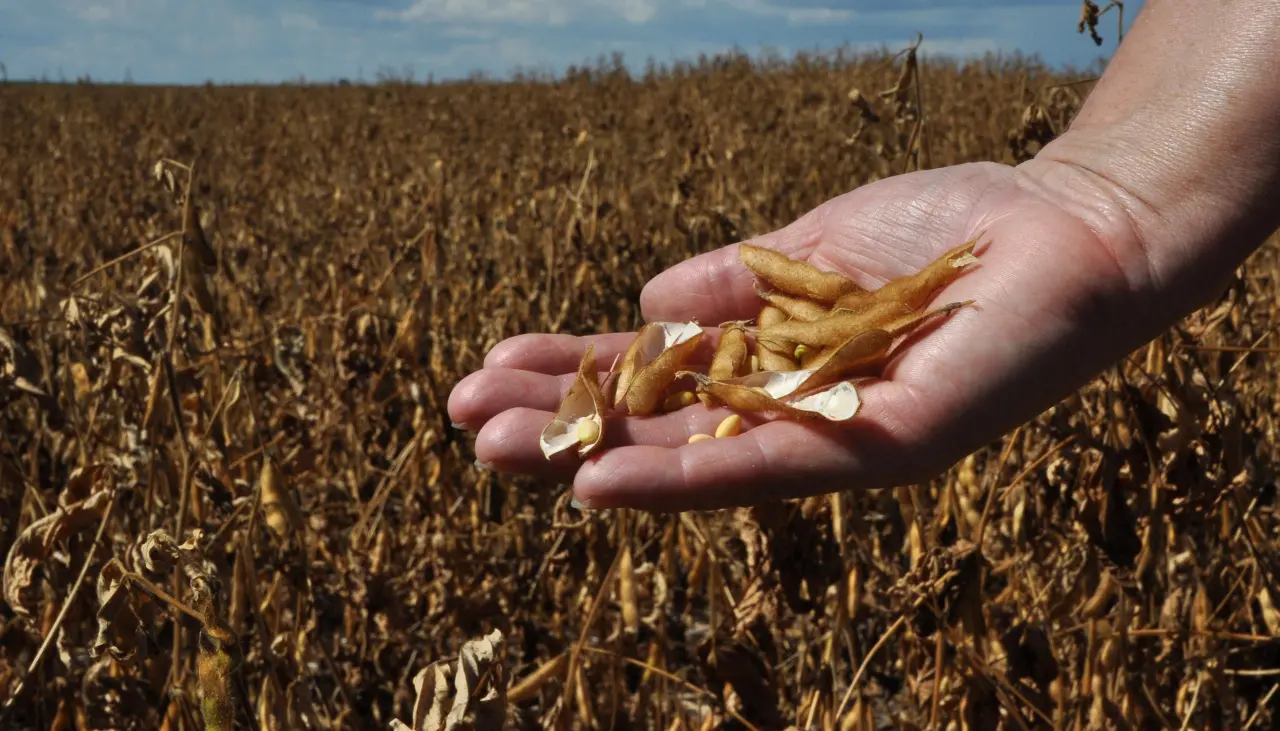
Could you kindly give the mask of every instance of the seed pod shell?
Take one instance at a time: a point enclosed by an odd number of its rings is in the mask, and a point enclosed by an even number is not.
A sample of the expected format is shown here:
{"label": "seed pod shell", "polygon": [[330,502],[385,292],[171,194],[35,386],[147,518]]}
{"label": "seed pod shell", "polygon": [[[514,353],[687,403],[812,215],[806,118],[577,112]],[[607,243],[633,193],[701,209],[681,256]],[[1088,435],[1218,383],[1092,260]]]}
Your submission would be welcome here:
{"label": "seed pod shell", "polygon": [[834,302],[841,296],[861,290],[856,283],[840,274],[821,270],[804,261],[793,259],[778,251],[743,243],[738,250],[740,261],[760,279],[777,289],[790,294],[826,303]]}
{"label": "seed pod shell", "polygon": [[[605,402],[594,364],[594,344],[587,347],[582,358],[574,383],[562,401],[555,417],[544,429],[540,436],[540,446],[545,458],[550,459],[557,453],[576,447],[580,457],[585,457],[602,442],[604,434],[604,420]],[[583,426],[586,422],[592,426]]]}

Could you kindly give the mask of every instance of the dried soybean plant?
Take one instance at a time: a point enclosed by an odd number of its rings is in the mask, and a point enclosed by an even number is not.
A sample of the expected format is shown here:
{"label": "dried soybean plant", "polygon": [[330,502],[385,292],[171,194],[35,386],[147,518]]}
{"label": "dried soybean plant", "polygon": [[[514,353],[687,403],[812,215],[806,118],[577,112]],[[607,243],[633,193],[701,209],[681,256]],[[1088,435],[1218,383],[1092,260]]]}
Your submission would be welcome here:
{"label": "dried soybean plant", "polygon": [[[607,65],[579,68],[556,82],[199,88],[0,85],[0,469],[0,547],[10,560],[0,611],[0,728],[197,730],[233,708],[235,728],[270,730],[412,727],[418,709],[454,709],[464,645],[501,634],[487,678],[464,679],[471,704],[505,694],[505,728],[806,729],[1273,728],[1280,706],[1277,462],[1277,242],[1243,265],[1224,295],[1032,421],[926,482],[870,492],[831,482],[831,495],[710,513],[579,511],[554,483],[488,471],[445,409],[451,390],[498,341],[520,332],[636,332],[641,288],[655,273],[691,256],[775,230],[850,187],[903,171],[916,120],[876,94],[901,77],[904,54],[802,55],[782,63],[728,54],[635,76]],[[921,166],[1011,158],[1008,140],[1034,90],[1074,81],[1028,58],[949,62],[918,55]],[[663,349],[701,338],[678,368],[720,384],[773,371],[793,380],[834,346],[794,341],[835,306],[757,277],[760,309],[741,322],[651,327],[629,368],[631,384],[663,380],[671,364]],[[173,187],[151,176],[160,159],[195,160],[196,219],[219,267],[206,271],[217,327],[180,270],[178,231],[186,170],[172,165]],[[630,416],[618,383],[624,364],[595,350],[604,429]],[[650,412],[724,406],[692,376],[678,377]],[[139,550],[159,530],[192,561],[147,567]],[[1056,128],[1078,101],[1067,91],[1037,95]],[[728,409],[722,439],[778,414]],[[217,579],[213,608],[201,608],[201,574]],[[597,409],[585,385],[575,408]],[[932,294],[921,313],[949,304]]]}
{"label": "dried soybean plant", "polygon": [[[416,696],[412,716],[412,726],[394,718],[389,726],[393,731],[499,731],[504,727],[507,710],[506,688],[507,682],[502,655],[504,636],[496,630],[486,637],[468,642],[462,647],[451,689],[447,663],[436,662],[420,671],[413,679]],[[452,695],[452,702],[446,709],[446,703]]]}
{"label": "dried soybean plant", "polygon": [[[772,291],[756,290],[764,303],[753,327],[727,322],[705,373],[687,368],[705,332],[697,323],[649,323],[642,328],[621,357],[621,368],[612,366],[602,387],[596,371],[594,345],[586,348],[574,383],[539,440],[546,459],[575,445],[583,458],[603,442],[608,410],[620,408],[628,417],[650,416],[660,404],[668,414],[700,402],[705,406],[723,405],[740,413],[770,413],[794,420],[849,421],[862,404],[853,379],[878,377],[894,344],[935,316],[949,314],[973,301],[955,302],[927,310],[931,297],[979,261],[974,252],[983,234],[949,251],[916,274],[899,277],[870,292],[847,277],[745,242],[738,246],[739,261]],[[738,436],[742,417],[735,413],[719,426],[714,437]],[[693,380],[693,392],[679,387],[686,377]],[[695,434],[689,442],[703,441],[711,435]]]}
{"label": "dried soybean plant", "polygon": [[1076,88],[1095,82],[1097,78],[1089,78],[1067,83],[1045,85],[1034,93],[1024,88],[1023,96],[1032,98],[1023,109],[1018,124],[1007,133],[1009,150],[1015,163],[1020,163],[1031,159],[1046,145],[1068,128],[1072,120],[1084,103]]}
{"label": "dried soybean plant", "polygon": [[1114,8],[1117,13],[1117,45],[1124,40],[1124,0],[1111,0],[1104,6],[1100,8],[1093,0],[1082,0],[1082,4],[1079,22],[1077,26],[1077,32],[1083,34],[1087,31],[1097,46],[1102,46],[1103,38],[1098,34],[1097,27],[1103,15]]}

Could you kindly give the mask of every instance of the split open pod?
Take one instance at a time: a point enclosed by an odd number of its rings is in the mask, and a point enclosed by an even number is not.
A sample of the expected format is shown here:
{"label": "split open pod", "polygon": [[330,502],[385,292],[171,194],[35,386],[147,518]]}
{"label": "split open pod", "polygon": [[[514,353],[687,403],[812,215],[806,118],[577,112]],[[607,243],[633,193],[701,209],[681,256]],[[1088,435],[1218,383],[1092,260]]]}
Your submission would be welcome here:
{"label": "split open pod", "polygon": [[585,457],[604,439],[604,415],[607,407],[594,364],[594,345],[589,345],[583,355],[575,381],[561,403],[555,417],[544,429],[540,436],[540,446],[546,459],[576,446],[579,457]]}

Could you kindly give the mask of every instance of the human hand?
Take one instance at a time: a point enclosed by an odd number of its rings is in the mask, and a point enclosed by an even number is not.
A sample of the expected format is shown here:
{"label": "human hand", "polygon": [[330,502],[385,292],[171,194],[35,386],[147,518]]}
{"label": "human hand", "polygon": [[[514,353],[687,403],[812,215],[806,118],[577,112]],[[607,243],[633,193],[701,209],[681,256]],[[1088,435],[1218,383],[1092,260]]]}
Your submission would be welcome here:
{"label": "human hand", "polygon": [[[986,231],[977,251],[980,263],[936,295],[932,305],[971,299],[977,302],[928,327],[895,352],[881,380],[858,383],[864,405],[850,422],[811,424],[745,416],[741,436],[687,444],[689,435],[711,431],[730,411],[696,404],[673,413],[640,418],[611,416],[602,445],[584,461],[564,452],[547,462],[537,440],[571,384],[587,343],[594,342],[598,370],[605,371],[636,333],[584,336],[524,334],[501,342],[488,353],[483,369],[464,378],[452,392],[448,408],[454,423],[477,431],[477,460],[497,470],[572,481],[575,498],[592,508],[623,507],[663,510],[711,509],[855,488],[884,487],[927,480],[962,457],[1053,404],[1166,325],[1144,302],[1146,252],[1124,227],[1101,233],[1072,212],[1090,203],[1073,170],[1052,170],[1053,162],[1018,168],[986,163],[912,173],[867,185],[829,201],[787,227],[751,241],[848,276],[869,289],[920,269],[947,250]],[[752,274],[738,261],[736,244],[680,263],[654,278],[642,292],[641,307],[646,321],[697,321],[705,326],[754,317],[760,306]]]}

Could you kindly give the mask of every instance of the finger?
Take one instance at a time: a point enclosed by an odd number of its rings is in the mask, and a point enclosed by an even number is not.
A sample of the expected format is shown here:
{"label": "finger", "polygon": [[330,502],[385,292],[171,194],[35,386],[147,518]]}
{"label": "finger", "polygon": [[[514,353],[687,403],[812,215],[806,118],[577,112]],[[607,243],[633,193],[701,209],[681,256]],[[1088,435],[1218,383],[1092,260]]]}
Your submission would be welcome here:
{"label": "finger", "polygon": [[909,483],[934,468],[922,430],[913,429],[894,415],[909,412],[911,399],[899,384],[878,383],[866,389],[864,409],[847,424],[803,423],[779,420],[755,426],[736,437],[663,448],[649,445],[621,446],[590,457],[574,476],[574,496],[592,509],[626,507],[658,511],[711,510],[814,495],[852,488],[880,488]]}
{"label": "finger", "polygon": [[[453,426],[475,431],[501,412],[515,408],[526,408],[555,413],[577,378],[577,373],[554,375],[501,368],[484,368],[463,378],[450,393],[447,409]],[[596,372],[597,382],[604,383],[608,372]]]}
{"label": "finger", "polygon": [[[554,374],[489,365],[466,376],[457,383],[448,396],[447,411],[454,427],[472,430],[478,429],[500,412],[513,408],[528,408],[552,412],[557,410],[577,377],[576,370],[582,354],[573,355],[573,350],[582,350],[562,341],[560,354],[554,357],[544,357],[539,366],[559,368]],[[706,330],[707,335],[682,367],[690,370],[705,371],[713,356],[720,335],[720,330]],[[683,378],[672,383],[670,390],[692,390],[695,384],[690,378]],[[614,362],[614,358],[596,357],[597,368],[609,368]],[[608,370],[597,370],[597,383],[604,384],[609,374]],[[553,343],[561,336],[547,336]],[[539,352],[536,347],[529,352]],[[588,338],[576,338],[584,342]]]}
{"label": "finger", "polygon": [[597,371],[607,371],[615,357],[624,352],[636,336],[636,332],[581,336],[562,334],[534,333],[517,335],[501,341],[488,352],[484,361],[484,368],[503,368],[557,374],[576,372],[586,347],[595,344],[594,357]]}
{"label": "finger", "polygon": [[[755,276],[738,260],[738,244],[732,244],[684,261],[660,273],[647,283],[641,294],[641,310],[646,321],[676,320],[715,323],[755,317],[762,305],[755,289]],[[785,228],[751,239],[747,243],[780,251],[794,258],[804,258],[820,241],[822,210],[821,206]]]}
{"label": "finger", "polygon": [[475,445],[476,465],[499,472],[514,473],[563,482],[571,482],[582,461],[571,451],[562,452],[549,460],[541,453],[538,436],[555,415],[545,411],[521,408],[515,408],[505,411],[486,422],[477,435]]}
{"label": "finger", "polygon": [[[475,431],[500,413],[513,408],[528,408],[555,413],[576,378],[576,373],[553,375],[494,367],[487,367],[463,377],[450,393],[447,406],[449,416],[454,426]],[[604,373],[597,373],[597,379],[603,379]]]}
{"label": "finger", "polygon": [[[571,449],[554,456],[549,461],[542,453],[539,441],[540,434],[555,415],[549,411],[524,408],[513,408],[494,416],[479,431],[476,438],[475,451],[478,462],[497,471],[563,479],[572,476],[582,462]],[[597,453],[640,445],[672,450],[688,443],[688,439],[695,434],[713,434],[719,424],[733,412],[723,408],[708,409],[700,403],[679,411],[642,418],[612,417],[606,420],[603,441],[596,449]],[[743,416],[744,428],[750,428],[761,423],[759,419]]]}
{"label": "finger", "polygon": [[[484,368],[501,368],[557,375],[576,372],[587,347],[594,344],[595,369],[606,373],[637,337],[637,332],[581,336],[558,334],[523,334],[501,341],[490,350],[484,361]],[[709,363],[719,342],[720,330],[716,326],[703,327],[704,337],[689,358],[692,364]]]}

